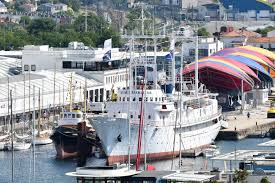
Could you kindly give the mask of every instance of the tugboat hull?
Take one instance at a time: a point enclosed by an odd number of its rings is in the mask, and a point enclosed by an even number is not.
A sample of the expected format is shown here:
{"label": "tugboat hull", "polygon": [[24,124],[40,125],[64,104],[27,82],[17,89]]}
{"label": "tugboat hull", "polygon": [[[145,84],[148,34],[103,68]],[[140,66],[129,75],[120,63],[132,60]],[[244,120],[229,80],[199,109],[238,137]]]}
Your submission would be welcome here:
{"label": "tugboat hull", "polygon": [[76,128],[68,127],[58,127],[54,132],[51,138],[54,142],[57,155],[55,156],[59,159],[62,159],[73,158],[78,156],[78,152],[85,147],[85,151],[81,151],[81,154],[87,156],[91,155],[92,151],[93,144],[93,140],[94,139],[85,137],[83,139],[78,137],[78,132]]}
{"label": "tugboat hull", "polygon": [[59,159],[63,159],[77,157],[77,137],[78,137],[76,128],[62,127],[61,127],[56,128],[56,129],[51,137],[55,145],[56,153],[57,153],[56,157]]}

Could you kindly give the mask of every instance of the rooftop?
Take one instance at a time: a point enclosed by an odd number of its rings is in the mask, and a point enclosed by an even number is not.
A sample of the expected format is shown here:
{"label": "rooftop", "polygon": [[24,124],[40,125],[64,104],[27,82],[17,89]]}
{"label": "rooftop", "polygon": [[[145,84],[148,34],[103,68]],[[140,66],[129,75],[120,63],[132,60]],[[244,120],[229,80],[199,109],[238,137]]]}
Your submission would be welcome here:
{"label": "rooftop", "polygon": [[240,30],[235,30],[228,32],[223,32],[221,33],[221,37],[260,37],[261,35],[255,32],[242,29],[238,29]]}
{"label": "rooftop", "polygon": [[275,37],[260,37],[254,38],[256,37],[251,37],[246,41],[249,43],[266,43],[275,42]]}

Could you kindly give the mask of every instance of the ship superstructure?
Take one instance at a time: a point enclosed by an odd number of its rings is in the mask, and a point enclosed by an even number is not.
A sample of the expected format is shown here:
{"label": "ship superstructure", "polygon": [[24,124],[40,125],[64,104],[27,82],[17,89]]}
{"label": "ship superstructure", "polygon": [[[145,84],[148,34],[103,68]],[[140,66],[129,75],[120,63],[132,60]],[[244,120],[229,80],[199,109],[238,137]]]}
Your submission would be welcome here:
{"label": "ship superstructure", "polygon": [[144,57],[134,58],[130,65],[129,86],[118,90],[117,97],[117,101],[111,101],[107,103],[107,114],[95,117],[91,121],[93,127],[101,140],[103,148],[108,158],[108,164],[112,164],[116,162],[127,162],[129,153],[132,160],[136,158],[139,136],[139,129],[141,118],[143,119],[144,123],[142,132],[143,136],[141,152],[141,158],[154,159],[160,159],[178,155],[180,151],[196,148],[207,145],[213,142],[217,135],[222,125],[221,114],[221,110],[216,99],[216,95],[201,92],[195,95],[189,82],[182,82],[182,86],[187,90],[180,92],[166,93],[162,88],[158,80],[154,61]]}

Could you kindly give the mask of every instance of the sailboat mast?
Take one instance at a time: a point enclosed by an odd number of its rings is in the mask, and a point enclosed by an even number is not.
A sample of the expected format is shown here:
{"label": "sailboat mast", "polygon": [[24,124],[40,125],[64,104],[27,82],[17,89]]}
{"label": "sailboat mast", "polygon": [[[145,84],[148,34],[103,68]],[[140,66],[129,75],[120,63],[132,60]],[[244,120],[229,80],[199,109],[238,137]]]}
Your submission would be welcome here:
{"label": "sailboat mast", "polygon": [[87,78],[85,78],[85,82],[84,93],[84,113],[86,113],[87,109]]}
{"label": "sailboat mast", "polygon": [[72,109],[72,77],[73,77],[71,72],[70,83],[70,84],[69,88],[70,86],[69,91],[70,95],[69,100],[70,98],[70,105],[69,103],[70,107],[69,105],[70,108],[69,109],[71,113]]}
{"label": "sailboat mast", "polygon": [[24,75],[24,79],[23,83],[24,87],[23,85],[24,90],[23,94],[24,98],[23,101],[24,99],[23,110],[23,133],[24,135],[25,125],[25,121],[26,123],[25,119],[26,121],[25,108],[25,73],[23,73]]}
{"label": "sailboat mast", "polygon": [[53,101],[53,113],[55,117],[55,107],[56,103],[55,105],[56,95],[56,63],[55,61],[54,74],[54,79],[53,88],[54,92]]}
{"label": "sailboat mast", "polygon": [[40,131],[41,131],[40,127],[41,123],[40,125],[41,113],[41,105],[40,107],[41,101],[40,89],[39,87],[38,100],[38,108],[39,106],[38,111],[38,129],[37,127],[38,131],[38,136],[40,136]]}
{"label": "sailboat mast", "polygon": [[33,179],[34,181],[32,182],[35,182],[35,85],[33,85],[33,109],[32,124],[32,139],[33,145],[32,152],[33,154],[32,153],[33,157]]}
{"label": "sailboat mast", "polygon": [[[9,116],[9,112],[10,114],[9,108],[10,110],[9,106],[10,108],[10,97],[9,90],[10,92],[9,83],[9,76],[7,77],[8,83],[8,108],[7,119]],[[8,126],[8,125],[7,124],[7,126]],[[7,130],[8,130],[8,129],[7,128]]]}
{"label": "sailboat mast", "polygon": [[9,98],[11,102],[10,106],[8,106],[8,108],[11,107],[10,118],[11,134],[11,141],[12,157],[12,183],[14,182],[14,142],[13,144],[14,140],[13,126],[13,122],[12,118],[13,114],[12,109],[13,105],[12,104],[12,90],[10,90]]}

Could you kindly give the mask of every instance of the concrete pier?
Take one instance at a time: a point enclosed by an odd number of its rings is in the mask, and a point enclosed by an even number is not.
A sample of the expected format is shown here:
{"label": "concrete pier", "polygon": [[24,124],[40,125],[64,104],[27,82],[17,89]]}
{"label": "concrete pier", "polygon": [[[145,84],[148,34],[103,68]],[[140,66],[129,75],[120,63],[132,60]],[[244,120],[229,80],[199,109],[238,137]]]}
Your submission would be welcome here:
{"label": "concrete pier", "polygon": [[[254,137],[258,137],[263,135],[267,132],[268,132],[270,128],[275,128],[275,118],[267,118],[267,111],[269,107],[265,106],[260,106],[255,109],[246,110],[241,115],[240,111],[236,111],[232,112],[224,113],[225,118],[229,125],[229,127],[230,128],[221,130],[218,135],[216,140],[237,140],[245,138],[250,136]],[[250,113],[250,117],[248,119],[247,115],[248,111]]]}

